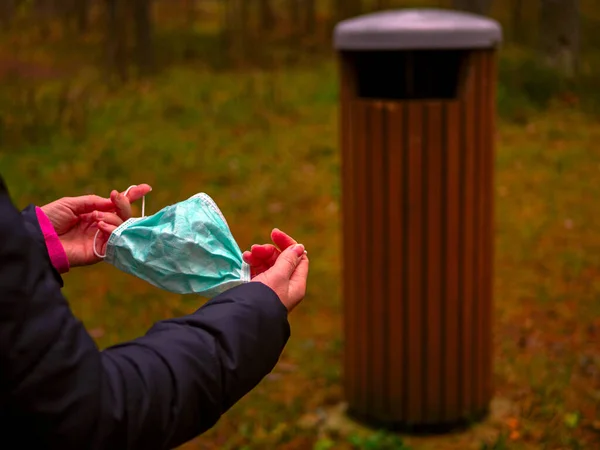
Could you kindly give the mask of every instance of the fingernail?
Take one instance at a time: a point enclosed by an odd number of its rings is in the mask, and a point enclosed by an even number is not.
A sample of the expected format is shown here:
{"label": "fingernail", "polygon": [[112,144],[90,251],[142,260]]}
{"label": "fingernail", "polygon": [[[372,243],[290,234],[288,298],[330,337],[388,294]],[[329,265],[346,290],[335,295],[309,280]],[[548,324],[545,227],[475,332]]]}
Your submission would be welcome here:
{"label": "fingernail", "polygon": [[96,211],[95,215],[95,219],[98,220],[100,220],[104,218],[104,216],[102,212]]}
{"label": "fingernail", "polygon": [[302,256],[304,253],[305,249],[303,245],[301,244],[296,244],[293,248],[293,250],[296,254],[298,256]]}

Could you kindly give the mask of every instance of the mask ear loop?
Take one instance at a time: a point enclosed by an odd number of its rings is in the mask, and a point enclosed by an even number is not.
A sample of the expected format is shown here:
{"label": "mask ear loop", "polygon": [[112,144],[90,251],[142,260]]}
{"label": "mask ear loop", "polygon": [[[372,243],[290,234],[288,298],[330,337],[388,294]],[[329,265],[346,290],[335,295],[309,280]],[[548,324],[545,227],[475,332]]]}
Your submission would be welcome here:
{"label": "mask ear loop", "polygon": [[[102,255],[96,250],[96,244],[97,238],[100,232],[99,228],[94,236],[93,245],[93,251],[96,257],[103,259],[106,257],[106,254]],[[142,199],[141,216],[145,218],[145,196],[143,196]],[[124,194],[126,197],[131,188],[135,187],[138,185],[133,185],[129,187],[128,187]]]}

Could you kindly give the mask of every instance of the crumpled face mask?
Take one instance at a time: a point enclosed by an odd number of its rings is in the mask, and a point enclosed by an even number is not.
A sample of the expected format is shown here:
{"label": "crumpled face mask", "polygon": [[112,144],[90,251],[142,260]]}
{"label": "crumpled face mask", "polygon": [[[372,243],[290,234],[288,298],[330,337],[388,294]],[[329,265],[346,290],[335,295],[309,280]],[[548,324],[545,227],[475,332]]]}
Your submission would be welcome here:
{"label": "crumpled face mask", "polygon": [[174,293],[185,294],[196,294],[210,298],[236,286],[250,281],[250,266],[242,260],[242,253],[234,238],[224,217],[214,201],[206,193],[199,193],[184,201],[168,206],[151,216],[144,217],[145,197],[142,206],[142,217],[129,219],[119,226],[110,236],[107,243],[105,255],[100,255],[96,249],[96,239],[94,239],[94,253],[122,271],[140,278],[157,287]]}

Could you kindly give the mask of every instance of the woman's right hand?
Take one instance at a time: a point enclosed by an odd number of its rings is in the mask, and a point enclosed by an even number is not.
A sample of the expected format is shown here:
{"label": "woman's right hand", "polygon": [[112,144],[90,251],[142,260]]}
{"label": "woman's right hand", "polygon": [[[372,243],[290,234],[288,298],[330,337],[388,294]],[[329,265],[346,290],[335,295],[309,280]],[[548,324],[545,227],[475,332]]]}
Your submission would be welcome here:
{"label": "woman's right hand", "polygon": [[252,281],[261,282],[273,289],[286,307],[290,311],[302,301],[305,295],[309,268],[309,261],[303,245],[299,244],[290,236],[275,227],[270,235],[274,244],[253,245],[250,251],[243,252],[243,260],[250,265]]}
{"label": "woman's right hand", "polygon": [[282,251],[298,243],[293,238],[277,228],[274,228],[271,233],[272,244],[252,245],[251,250],[243,252],[243,258],[246,263],[250,265],[251,273],[252,278],[270,269],[275,263]]}
{"label": "woman's right hand", "polygon": [[272,267],[253,278],[252,282],[260,282],[271,288],[278,296],[286,308],[290,312],[304,299],[306,291],[309,268],[309,259],[302,244],[293,244],[279,254]]}

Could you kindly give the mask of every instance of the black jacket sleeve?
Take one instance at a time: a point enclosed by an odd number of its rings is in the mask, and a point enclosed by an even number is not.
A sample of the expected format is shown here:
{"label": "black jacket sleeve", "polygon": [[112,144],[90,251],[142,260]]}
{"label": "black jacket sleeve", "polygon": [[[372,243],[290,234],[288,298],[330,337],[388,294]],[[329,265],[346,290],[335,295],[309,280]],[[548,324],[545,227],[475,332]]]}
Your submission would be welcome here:
{"label": "black jacket sleeve", "polygon": [[[29,205],[21,211],[21,214],[26,231],[33,241],[47,257],[47,249],[45,240],[38,220],[35,205]],[[52,272],[55,278],[59,283],[61,288],[62,288],[64,284],[61,276],[51,263],[49,256],[48,259],[50,261]]]}
{"label": "black jacket sleeve", "polygon": [[34,205],[28,205],[21,213],[25,227],[29,235],[36,244],[42,248],[46,247],[43,235],[38,221],[37,216]]}
{"label": "black jacket sleeve", "polygon": [[32,238],[23,218],[12,204],[0,178],[0,428],[5,442],[13,438],[24,448],[81,449],[168,449],[179,445],[213,426],[222,414],[256,385],[273,369],[289,337],[286,309],[272,290],[260,283],[249,283],[233,289],[207,303],[194,314],[157,323],[144,337],[100,352],[82,325],[73,315],[61,292],[47,255]]}

